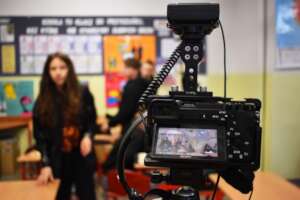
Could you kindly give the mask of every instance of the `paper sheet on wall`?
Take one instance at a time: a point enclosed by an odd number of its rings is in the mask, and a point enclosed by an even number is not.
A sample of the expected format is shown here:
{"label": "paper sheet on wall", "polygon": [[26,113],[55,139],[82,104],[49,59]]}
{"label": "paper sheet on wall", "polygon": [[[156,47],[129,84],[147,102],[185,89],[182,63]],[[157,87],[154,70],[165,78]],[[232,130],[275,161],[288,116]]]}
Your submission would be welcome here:
{"label": "paper sheet on wall", "polygon": [[276,0],[276,25],[277,47],[277,68],[281,69],[296,68],[300,68],[300,61],[299,57],[300,49],[300,1],[290,0]]}
{"label": "paper sheet on wall", "polygon": [[32,55],[34,52],[34,37],[29,35],[28,36],[26,35],[21,35],[19,38],[20,51],[21,55]]}
{"label": "paper sheet on wall", "polygon": [[14,33],[15,35],[14,24],[7,24],[5,25],[1,25],[0,28],[0,40],[1,38],[0,42],[3,42],[10,43],[14,42],[15,38]]}
{"label": "paper sheet on wall", "polygon": [[48,37],[43,35],[37,35],[39,36],[34,36],[34,52],[36,55],[41,54],[48,54]]}
{"label": "paper sheet on wall", "polygon": [[171,55],[172,53],[177,47],[180,43],[180,41],[181,40],[177,41],[173,38],[165,38],[167,39],[162,39],[161,42],[161,52],[160,54],[163,58],[168,59]]}
{"label": "paper sheet on wall", "polygon": [[39,56],[34,56],[34,60],[33,71],[34,74],[41,74],[43,70],[44,66],[47,56],[45,55],[37,55]]}
{"label": "paper sheet on wall", "polygon": [[25,55],[20,57],[20,65],[22,66],[21,69],[21,73],[24,74],[33,74],[35,73],[35,69],[34,64],[35,64],[34,57],[31,55]]}
{"label": "paper sheet on wall", "polygon": [[12,74],[16,73],[16,61],[15,50],[15,46],[13,45],[2,45],[1,48],[1,56],[2,64],[1,62],[2,68],[2,73],[7,74]]}
{"label": "paper sheet on wall", "polygon": [[21,52],[20,61],[20,72],[23,74],[41,74],[46,58],[49,54],[57,52],[61,52],[66,54],[70,56],[74,64],[75,69],[77,73],[84,74],[102,73],[103,69],[102,62],[102,37],[94,35],[90,36],[83,36],[51,35],[40,35],[32,36],[22,35],[19,37],[20,45],[20,54]]}

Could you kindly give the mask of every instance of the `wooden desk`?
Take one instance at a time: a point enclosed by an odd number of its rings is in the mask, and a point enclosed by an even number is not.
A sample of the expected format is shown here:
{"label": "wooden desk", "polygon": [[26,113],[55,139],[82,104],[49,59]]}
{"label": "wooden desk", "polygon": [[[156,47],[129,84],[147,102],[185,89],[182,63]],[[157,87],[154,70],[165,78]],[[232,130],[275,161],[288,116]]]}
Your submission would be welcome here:
{"label": "wooden desk", "polygon": [[6,181],[0,182],[0,190],[1,200],[54,200],[55,198],[59,182],[58,180],[55,181],[46,185],[38,185],[36,181]]}
{"label": "wooden desk", "polygon": [[27,126],[28,130],[28,143],[30,147],[32,144],[32,117],[30,116],[1,116],[0,119],[0,130],[5,130],[9,129],[25,127]]}
{"label": "wooden desk", "polygon": [[17,128],[25,126],[27,126],[31,119],[31,117],[27,116],[1,116],[0,119],[0,130],[4,130],[13,128]]}
{"label": "wooden desk", "polygon": [[[283,178],[277,175],[270,172],[256,172],[254,182],[254,189],[253,194],[251,200],[266,200],[268,199],[273,200],[296,200],[300,199],[300,189],[287,181]],[[232,200],[249,200],[249,194],[243,194],[224,181],[221,177],[218,187],[220,189]],[[210,175],[210,179],[215,183],[217,179],[217,175]]]}

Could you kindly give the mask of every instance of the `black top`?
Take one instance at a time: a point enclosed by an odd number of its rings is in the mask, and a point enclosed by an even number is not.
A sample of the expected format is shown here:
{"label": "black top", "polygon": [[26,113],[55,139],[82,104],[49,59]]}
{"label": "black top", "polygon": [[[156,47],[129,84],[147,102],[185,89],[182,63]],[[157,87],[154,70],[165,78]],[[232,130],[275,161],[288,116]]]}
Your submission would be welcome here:
{"label": "black top", "polygon": [[118,113],[114,116],[110,118],[109,122],[109,126],[114,126],[118,124],[121,124],[123,128],[123,133],[128,129],[133,119],[138,107],[138,101],[140,97],[146,89],[148,85],[149,82],[139,77],[137,79],[131,80],[128,81],[123,90],[123,91],[120,104]]}
{"label": "black top", "polygon": [[[64,126],[63,117],[63,109],[59,102],[59,97],[55,96],[53,100],[55,104],[53,114],[55,116],[52,127],[47,127],[43,126],[38,116],[36,103],[33,110],[33,115],[34,135],[36,142],[37,149],[41,152],[42,156],[42,162],[44,166],[51,166],[53,172],[55,177],[59,177],[60,176],[62,149],[62,131]],[[94,100],[92,95],[87,87],[83,87],[82,90],[80,108],[78,116],[79,127],[78,127],[80,134],[80,141],[86,133],[92,137],[95,132],[96,128],[96,112],[94,104]]]}

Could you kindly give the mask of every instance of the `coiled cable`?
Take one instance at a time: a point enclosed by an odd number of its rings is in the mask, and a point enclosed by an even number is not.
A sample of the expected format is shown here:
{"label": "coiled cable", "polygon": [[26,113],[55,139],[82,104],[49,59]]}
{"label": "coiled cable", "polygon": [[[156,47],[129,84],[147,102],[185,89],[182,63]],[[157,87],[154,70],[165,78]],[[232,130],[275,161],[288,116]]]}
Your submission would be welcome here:
{"label": "coiled cable", "polygon": [[171,70],[175,65],[180,56],[180,51],[181,43],[174,51],[171,55],[167,62],[165,63],[160,71],[154,78],[149,85],[142,95],[139,100],[139,110],[141,111],[145,110],[145,106],[147,99],[150,95],[152,95],[156,94],[157,91],[160,86],[161,86],[165,79],[167,77]]}

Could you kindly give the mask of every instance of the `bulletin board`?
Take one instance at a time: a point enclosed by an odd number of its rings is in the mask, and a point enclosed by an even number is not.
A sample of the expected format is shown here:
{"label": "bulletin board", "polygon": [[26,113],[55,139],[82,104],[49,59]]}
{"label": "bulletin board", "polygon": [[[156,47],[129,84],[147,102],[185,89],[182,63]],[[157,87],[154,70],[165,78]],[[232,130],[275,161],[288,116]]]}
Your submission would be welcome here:
{"label": "bulletin board", "polygon": [[[120,70],[120,55],[111,59],[110,53],[115,55],[121,51],[126,52],[133,48],[142,48],[144,57],[143,59],[152,59],[154,61],[164,59],[170,55],[172,50],[179,43],[173,37],[172,33],[167,29],[166,25],[167,21],[164,17],[107,17],[93,16],[79,17],[73,16],[49,17],[45,16],[41,17],[0,17],[0,76],[21,75],[21,76],[32,75],[40,75],[42,71],[47,55],[59,51],[68,54],[73,61],[77,74],[89,75],[104,74],[104,68],[110,72],[117,72],[119,69],[113,69],[114,63]],[[149,58],[147,54],[152,54]]]}
{"label": "bulletin board", "polygon": [[[140,61],[150,60],[155,63],[158,71],[179,44],[180,40],[174,36],[172,32],[167,28],[167,21],[165,17],[159,16],[152,17],[138,16],[133,17],[125,16],[120,17],[112,16],[59,16],[55,17],[45,16],[24,17],[18,16],[10,16],[6,17],[0,17],[0,76],[39,76],[42,72],[47,55],[58,51],[69,55],[74,63],[76,73],[80,75],[105,75],[105,83],[106,105],[108,108],[117,107],[120,99],[122,88],[127,81],[120,75],[124,65],[123,60],[128,53],[138,54]],[[174,84],[175,78],[179,68],[175,67],[167,78],[165,82],[170,85]],[[206,62],[203,62],[199,71],[202,75],[206,73]]]}

